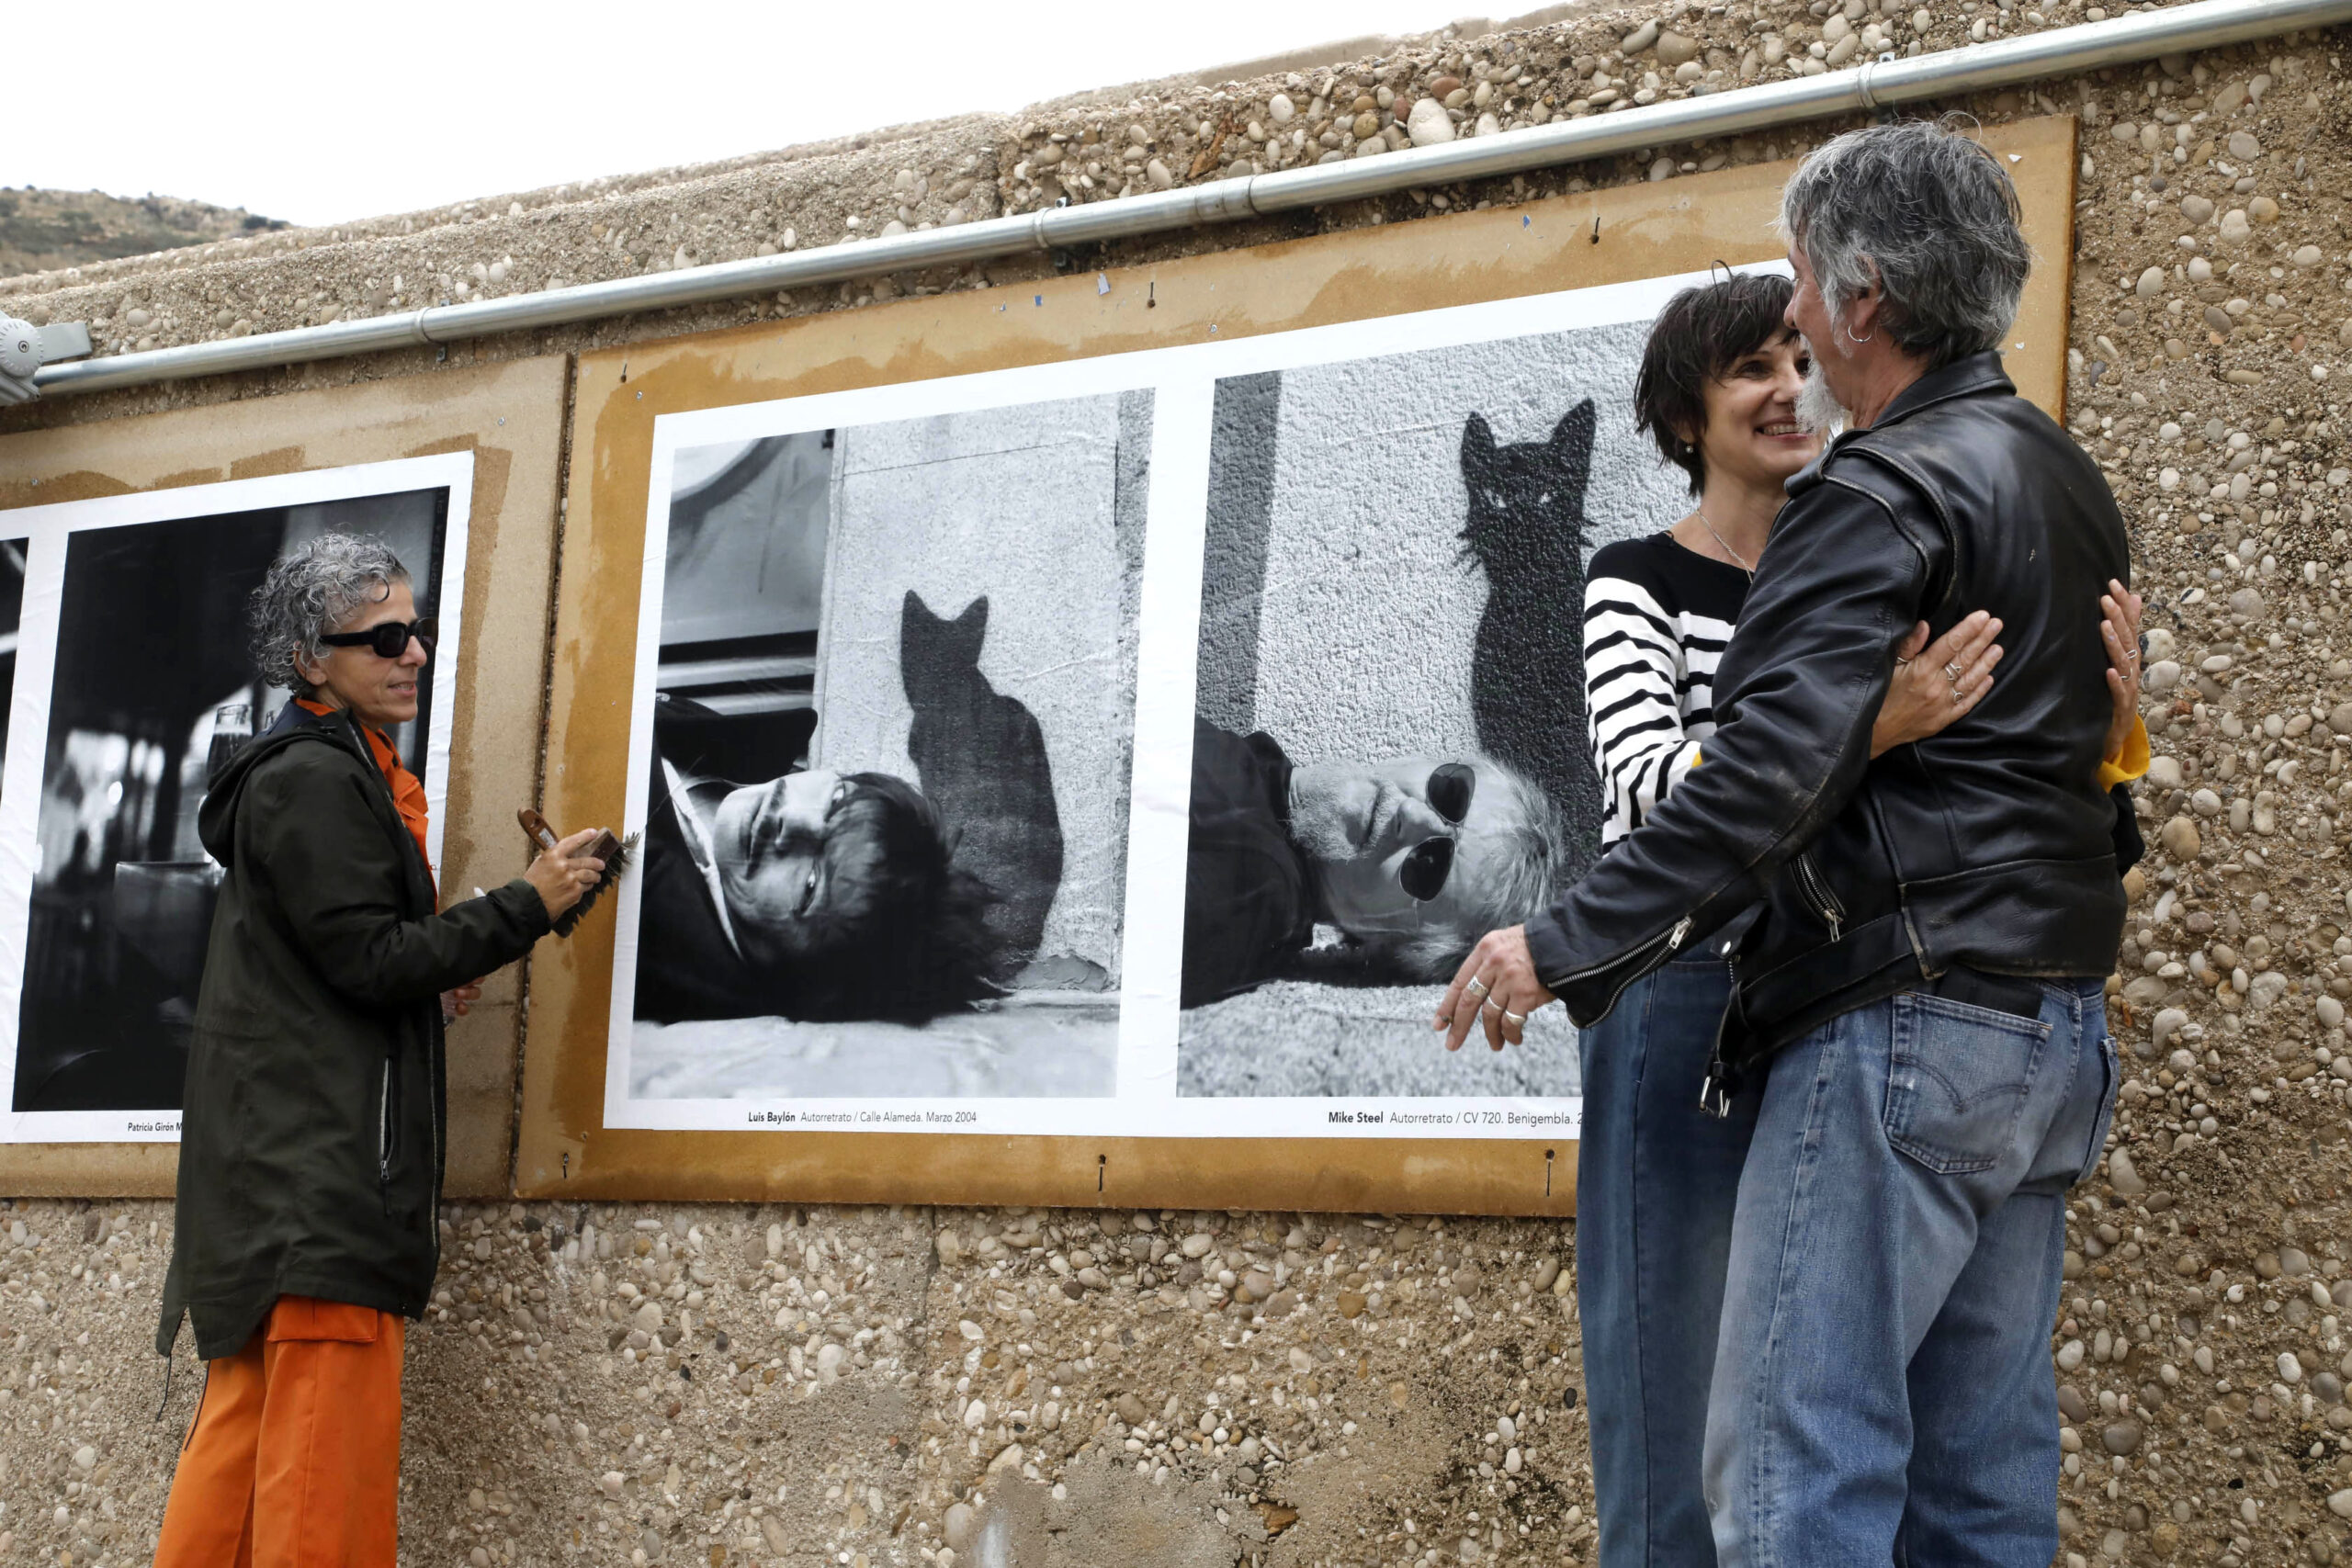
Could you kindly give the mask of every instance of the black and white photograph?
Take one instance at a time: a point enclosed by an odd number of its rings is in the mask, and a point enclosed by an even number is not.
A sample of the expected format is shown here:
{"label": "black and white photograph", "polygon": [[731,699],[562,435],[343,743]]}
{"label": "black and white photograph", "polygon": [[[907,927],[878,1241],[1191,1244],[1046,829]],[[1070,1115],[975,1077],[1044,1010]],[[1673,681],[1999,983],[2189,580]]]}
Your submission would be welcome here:
{"label": "black and white photograph", "polygon": [[1588,745],[1581,644],[1586,561],[1601,544],[1650,533],[1688,507],[1629,412],[1647,323],[1635,321],[1229,376],[1216,382],[1210,446],[1190,797],[1177,1089],[1182,1097],[1568,1097],[1580,1089],[1575,1031],[1555,1008],[1531,1019],[1523,1048],[1444,1052],[1430,1023],[1444,982],[1480,935],[1533,915],[1599,852],[1602,793]]}
{"label": "black and white photograph", "polygon": [[639,866],[623,885],[612,1080],[633,1101],[1104,1097],[1115,1092],[1137,622],[1153,405],[1150,392],[1114,393],[721,440],[678,435],[652,519],[639,682],[651,681],[650,742],[632,761],[644,802]]}
{"label": "black and white photograph", "polygon": [[[418,610],[454,630],[454,608],[440,592],[452,533],[452,482],[381,491],[278,502],[248,491],[254,503],[99,526],[67,526],[49,545],[58,575],[34,591],[47,597],[53,651],[17,691],[16,718],[41,731],[37,794],[30,801],[10,795],[9,819],[32,829],[9,1089],[18,1128],[62,1131],[57,1117],[96,1117],[90,1136],[123,1113],[177,1111],[213,907],[223,873],[198,840],[198,815],[210,778],[278,716],[291,694],[262,683],[248,660],[247,602],[273,560],[325,532],[377,535],[412,572]],[[446,793],[447,681],[441,671],[422,684],[417,717],[390,737],[435,801]],[[14,664],[24,546],[11,544],[7,646]],[[462,457],[381,467],[467,471]],[[233,485],[182,491],[180,505],[224,498]],[[333,479],[312,474],[291,487],[315,491]],[[452,659],[455,644],[445,639],[435,660]]]}

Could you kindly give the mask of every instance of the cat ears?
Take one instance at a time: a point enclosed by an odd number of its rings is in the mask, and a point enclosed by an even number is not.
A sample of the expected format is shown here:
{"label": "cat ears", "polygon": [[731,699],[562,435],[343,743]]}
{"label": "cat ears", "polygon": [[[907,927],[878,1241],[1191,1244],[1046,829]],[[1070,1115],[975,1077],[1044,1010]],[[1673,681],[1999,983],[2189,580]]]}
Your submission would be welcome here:
{"label": "cat ears", "polygon": [[902,603],[902,628],[926,626],[949,626],[976,644],[984,637],[989,618],[989,601],[986,593],[978,597],[954,618],[941,616],[932,610],[916,591],[910,589],[905,593]]}
{"label": "cat ears", "polygon": [[1577,462],[1588,462],[1597,428],[1597,410],[1594,400],[1588,398],[1568,411],[1555,425],[1550,439],[1552,447],[1569,453]]}
{"label": "cat ears", "polygon": [[[1597,429],[1597,409],[1593,400],[1587,398],[1570,409],[1556,423],[1547,444],[1556,457],[1566,466],[1580,472],[1589,469],[1592,445]],[[1488,467],[1498,449],[1490,426],[1482,414],[1475,412],[1466,417],[1460,454],[1465,467]]]}
{"label": "cat ears", "polygon": [[1495,450],[1495,443],[1490,427],[1481,413],[1473,412],[1466,417],[1460,454],[1465,464],[1481,463],[1491,457]]}

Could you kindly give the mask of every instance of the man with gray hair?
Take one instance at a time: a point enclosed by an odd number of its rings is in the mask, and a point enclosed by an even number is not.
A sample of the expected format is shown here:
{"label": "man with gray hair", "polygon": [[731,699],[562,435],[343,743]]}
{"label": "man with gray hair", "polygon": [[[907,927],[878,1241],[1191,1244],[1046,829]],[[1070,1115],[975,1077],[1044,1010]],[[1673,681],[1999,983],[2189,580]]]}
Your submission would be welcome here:
{"label": "man with gray hair", "polygon": [[[1815,365],[1812,405],[1847,427],[1794,480],[1716,676],[1717,728],[1686,781],[1545,915],[1486,938],[1460,969],[1436,1021],[1457,1044],[1474,1022],[1507,1042],[1533,1008],[1562,998],[1579,1023],[1605,1015],[1628,983],[1700,941],[1736,959],[1737,984],[1702,1096],[1713,1107],[1761,1097],[1737,1202],[1705,1446],[1705,1490],[1723,1564],[2049,1563],[2056,1550],[2057,1413],[2046,1336],[2057,1311],[2066,1190],[2099,1163],[2117,1079],[2102,1006],[2124,909],[2099,771],[2111,709],[2102,635],[2076,608],[2103,587],[2120,599],[2129,555],[2120,515],[2097,468],[2003,374],[1998,353],[2030,265],[2012,185],[1995,158],[1952,129],[1917,121],[1848,132],[1810,155],[1785,190],[1781,217],[1798,287],[1789,310]],[[2004,619],[2002,679],[1940,735],[1870,758],[1870,735],[1905,632],[1924,619],[1936,636],[1979,604]]]}

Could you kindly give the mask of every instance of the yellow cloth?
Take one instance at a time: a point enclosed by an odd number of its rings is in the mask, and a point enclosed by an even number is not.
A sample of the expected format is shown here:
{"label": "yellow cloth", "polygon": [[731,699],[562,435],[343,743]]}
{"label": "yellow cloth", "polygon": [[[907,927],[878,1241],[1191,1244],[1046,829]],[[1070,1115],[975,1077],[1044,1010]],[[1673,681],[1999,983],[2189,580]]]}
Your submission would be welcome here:
{"label": "yellow cloth", "polygon": [[2146,773],[2151,762],[2150,739],[2142,718],[2135,714],[2131,730],[2118,757],[2102,761],[2098,777],[2101,792],[2110,791],[2115,785],[2139,779]]}

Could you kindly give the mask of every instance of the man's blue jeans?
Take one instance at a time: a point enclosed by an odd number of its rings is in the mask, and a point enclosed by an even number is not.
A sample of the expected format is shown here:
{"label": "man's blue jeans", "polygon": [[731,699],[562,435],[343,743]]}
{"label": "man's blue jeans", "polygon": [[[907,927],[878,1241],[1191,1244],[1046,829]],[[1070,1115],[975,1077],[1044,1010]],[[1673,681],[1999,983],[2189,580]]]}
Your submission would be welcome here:
{"label": "man's blue jeans", "polygon": [[1957,1563],[2047,1568],[2057,1549],[2058,1414],[2048,1343],[2060,1290],[2066,1190],[2097,1166],[2110,1117],[2118,1076],[2098,980],[2046,984],[2038,1021],[1908,992],[1834,1018],[1773,1059],[1739,1190],[1705,1438],[1705,1487],[1724,1568],[1938,1568]]}
{"label": "man's blue jeans", "polygon": [[1701,1483],[1702,1450],[1736,1202],[1761,1090],[1741,1096],[1729,1118],[1716,1119],[1700,1109],[1700,1091],[1731,984],[1724,962],[1686,957],[1630,986],[1608,1017],[1581,1032],[1583,1116],[1578,1145],[1577,1280],[1596,1494],[1600,1568],[1706,1568],[1713,1560],[1713,1538]]}

